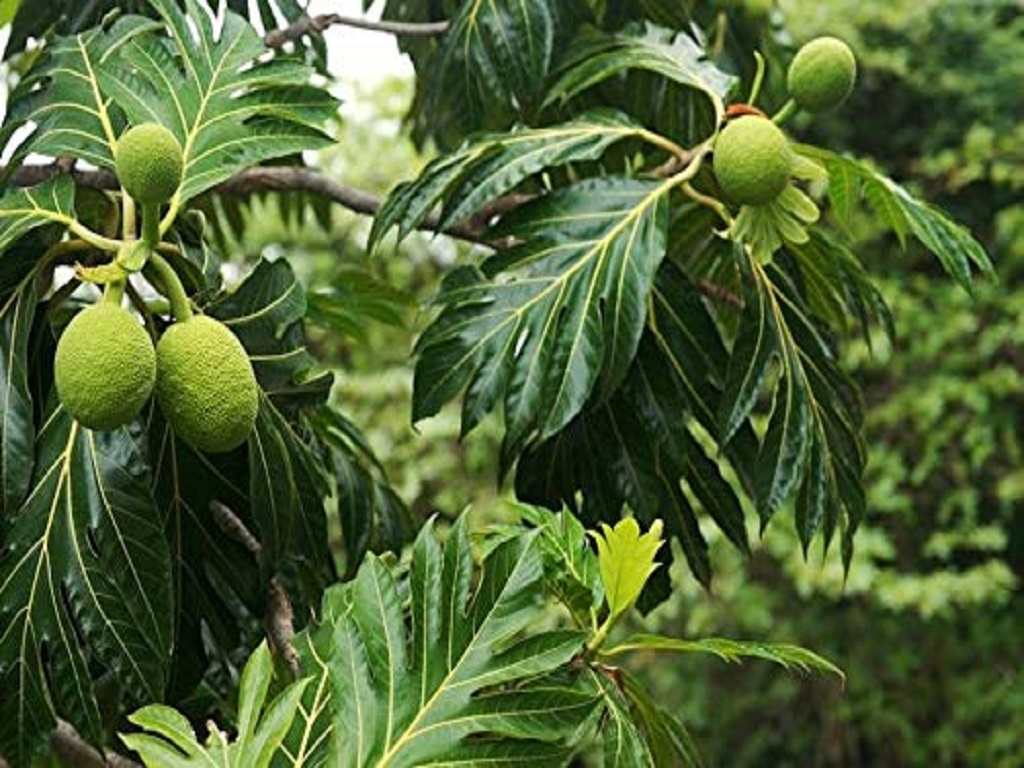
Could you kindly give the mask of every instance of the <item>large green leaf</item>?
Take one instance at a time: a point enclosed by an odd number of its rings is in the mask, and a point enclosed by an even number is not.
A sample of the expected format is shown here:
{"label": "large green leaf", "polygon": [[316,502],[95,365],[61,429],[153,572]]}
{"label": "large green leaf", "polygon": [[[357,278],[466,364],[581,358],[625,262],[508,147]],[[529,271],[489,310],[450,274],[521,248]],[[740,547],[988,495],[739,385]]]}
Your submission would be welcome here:
{"label": "large green leaf", "polygon": [[621,113],[609,110],[593,110],[568,123],[540,129],[525,129],[507,133],[482,135],[458,151],[434,160],[427,166],[416,180],[399,185],[392,193],[376,217],[370,239],[370,246],[374,247],[388,230],[397,226],[400,240],[412,232],[436,208],[443,205],[440,220],[442,227],[461,221],[476,213],[485,205],[546,168],[599,158],[609,146],[628,137],[643,135],[643,128]]}
{"label": "large green leaf", "polygon": [[560,431],[581,409],[595,389],[609,394],[625,374],[642,333],[647,301],[655,273],[665,251],[667,197],[672,183],[605,177],[581,182],[522,207],[504,220],[497,232],[521,240],[522,244],[486,259],[481,268],[463,267],[450,274],[435,302],[445,308],[418,341],[413,410],[415,420],[431,415],[464,388],[463,431],[471,430],[488,412],[503,404],[507,432],[506,444],[514,449],[536,433],[543,439]]}
{"label": "large green leaf", "polygon": [[354,576],[367,551],[380,553],[385,551],[398,552],[413,536],[415,525],[407,507],[391,486],[382,466],[356,426],[336,410],[325,408],[310,416],[311,426],[324,447],[330,464],[334,468],[336,510],[341,527],[347,577]]}
{"label": "large green leaf", "polygon": [[69,176],[59,175],[52,180],[28,189],[8,189],[0,199],[0,252],[4,251],[23,235],[39,227],[52,223],[67,225],[74,220],[74,184]]}
{"label": "large green leaf", "polygon": [[613,678],[594,668],[588,668],[585,673],[585,679],[601,695],[604,713],[601,725],[600,737],[603,743],[603,756],[605,768],[655,768],[653,757],[640,729],[636,718],[632,715],[630,704]]}
{"label": "large green leaf", "polygon": [[72,721],[88,738],[99,740],[103,732],[92,683],[104,673],[115,674],[134,700],[156,700],[163,696],[172,644],[172,597],[169,558],[161,520],[150,489],[144,451],[126,427],[109,433],[92,433],[75,423],[61,406],[49,415],[38,438],[35,476],[29,497],[5,527],[0,569],[0,695],[0,751],[20,766],[49,735],[59,715]]}
{"label": "large green leaf", "polygon": [[113,96],[132,123],[154,121],[165,125],[177,136],[184,150],[184,171],[179,198],[184,202],[246,168],[266,160],[328,145],[329,140],[320,128],[336,109],[336,103],[324,90],[308,85],[311,69],[297,60],[279,56],[261,62],[267,51],[262,39],[245,19],[229,11],[216,27],[209,8],[200,0],[186,0],[184,15],[173,0],[149,0],[168,28],[169,38],[153,35],[138,36],[121,47],[116,57],[108,57],[99,73],[103,90]]}
{"label": "large green leaf", "polygon": [[708,60],[702,45],[688,35],[650,25],[642,36],[596,34],[580,38],[564,57],[559,76],[549,90],[548,103],[565,102],[580,93],[610,78],[621,75],[630,70],[642,70],[655,73],[673,82],[701,93],[711,101],[716,117],[720,118],[724,108],[724,100],[737,81]]}
{"label": "large green leaf", "polygon": [[601,651],[603,656],[612,657],[631,652],[658,651],[680,653],[700,653],[713,655],[724,661],[736,663],[745,659],[754,658],[770,661],[788,669],[796,669],[804,672],[817,671],[830,673],[844,680],[844,673],[831,661],[805,648],[790,644],[741,641],[722,638],[704,638],[696,640],[688,640],[658,635],[642,634],[630,637],[612,647]]}
{"label": "large green leaf", "polygon": [[267,646],[264,642],[253,652],[242,673],[238,693],[238,732],[234,740],[211,724],[206,744],[201,744],[187,718],[173,708],[153,703],[130,715],[129,720],[144,732],[121,734],[122,741],[141,756],[145,765],[151,768],[181,768],[216,765],[225,768],[267,768],[278,755],[282,743],[296,715],[308,679],[290,684],[271,701],[267,702],[268,690],[273,678],[273,660]]}
{"label": "large green leaf", "polygon": [[0,525],[19,508],[29,489],[35,457],[35,429],[32,398],[29,388],[29,342],[37,300],[33,273],[0,306]]}
{"label": "large green leaf", "polygon": [[153,28],[153,23],[137,16],[118,19],[107,31],[97,27],[70,37],[58,38],[46,48],[42,62],[33,68],[11,93],[3,126],[0,130],[0,146],[10,151],[9,145],[19,128],[29,123],[33,124],[33,131],[19,143],[7,167],[7,173],[12,172],[30,152],[54,157],[67,156],[76,157],[103,168],[113,169],[113,146],[124,122],[101,90],[99,79],[103,62],[116,54],[121,45]]}
{"label": "large green leaf", "polygon": [[438,53],[439,85],[434,91],[439,97],[448,88],[457,89],[473,110],[483,112],[499,107],[510,113],[528,116],[541,97],[556,50],[556,43],[564,34],[563,27],[572,20],[573,0],[464,0],[452,18]]}
{"label": "large green leaf", "polygon": [[[555,508],[565,503],[575,510],[582,491],[580,514],[589,526],[618,520],[626,503],[646,522],[661,517],[671,535],[679,539],[693,574],[703,583],[710,583],[711,572],[706,541],[701,533],[694,504],[696,500],[737,547],[748,550],[746,526],[736,489],[723,478],[721,466],[705,452],[700,427],[709,432],[716,428],[715,419],[729,357],[715,320],[693,285],[679,268],[669,262],[662,265],[652,297],[652,312],[636,358],[624,383],[607,402],[593,402],[560,434],[529,449],[520,460],[515,476],[518,497]],[[756,438],[746,422],[721,454],[739,468],[753,463],[757,450]],[[655,574],[654,583],[665,596],[668,585]],[[664,547],[659,555],[666,559],[670,552]]]}
{"label": "large green leaf", "polygon": [[767,384],[764,373],[769,360],[779,360],[779,374],[772,384],[775,398],[755,465],[754,490],[763,523],[796,491],[796,516],[798,533],[805,549],[820,528],[826,547],[839,523],[843,525],[844,559],[849,560],[852,537],[865,508],[861,479],[866,458],[861,431],[862,417],[858,391],[838,367],[835,352],[788,275],[779,267],[764,268],[752,260],[747,263],[749,282],[742,319],[731,358],[719,414],[720,441],[727,443],[731,438],[731,425],[747,418]]}
{"label": "large green leaf", "polygon": [[43,66],[34,67],[12,94],[9,114],[0,133],[0,146],[6,146],[17,129],[31,120],[37,128],[19,144],[9,167],[14,167],[29,153],[77,157],[104,168],[113,169],[113,146],[125,123],[156,121],[168,127],[181,142],[186,157],[180,199],[185,202],[242,169],[266,160],[328,145],[329,140],[319,127],[335,112],[336,103],[324,90],[309,85],[311,69],[296,59],[278,54],[266,60],[267,49],[259,35],[241,16],[229,11],[218,25],[203,0],[186,0],[184,12],[174,0],[147,0],[163,23],[139,16],[122,16],[106,29],[95,28],[53,42],[47,49]]}
{"label": "large green leaf", "polygon": [[970,289],[972,267],[985,273],[991,273],[993,269],[991,262],[983,247],[965,227],[952,220],[941,211],[925,202],[914,197],[903,187],[865,163],[811,145],[797,145],[797,151],[821,163],[829,173],[829,198],[838,216],[847,222],[863,196],[877,218],[891,228],[903,244],[909,232],[939,260],[948,273],[965,289]]}
{"label": "large green leaf", "polygon": [[[316,744],[330,720],[330,764],[340,766],[480,765],[492,762],[519,766],[545,759],[554,766],[568,755],[562,744],[587,718],[598,701],[593,693],[543,678],[564,666],[582,649],[585,633],[572,631],[536,632],[537,621],[544,615],[543,564],[535,533],[515,536],[493,549],[484,561],[476,588],[473,584],[473,559],[464,517],[451,530],[442,548],[430,524],[422,531],[414,545],[411,568],[404,575],[370,555],[353,582],[333,588],[324,598],[323,624],[298,640],[303,671],[315,675],[303,707],[306,714],[287,743],[294,758],[302,744]],[[311,716],[327,709],[330,718]]]}
{"label": "large green leaf", "polygon": [[223,505],[252,530],[257,529],[248,507],[249,474],[245,450],[216,456],[199,453],[177,438],[163,420],[159,409],[154,406],[148,427],[153,475],[153,489],[172,555],[172,583],[175,600],[172,610],[174,630],[174,656],[168,688],[171,698],[188,696],[206,673],[211,657],[226,657],[244,645],[247,639],[240,628],[262,614],[265,585],[256,559],[246,546],[218,525],[214,510],[217,504]]}

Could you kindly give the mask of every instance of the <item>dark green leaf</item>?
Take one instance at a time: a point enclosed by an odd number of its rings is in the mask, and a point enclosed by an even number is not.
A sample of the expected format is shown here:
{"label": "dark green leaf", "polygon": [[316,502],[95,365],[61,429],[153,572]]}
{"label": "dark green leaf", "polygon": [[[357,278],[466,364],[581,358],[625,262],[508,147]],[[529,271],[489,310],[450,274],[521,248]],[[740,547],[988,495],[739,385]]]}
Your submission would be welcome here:
{"label": "dark green leaf", "polygon": [[966,228],[950,219],[938,209],[912,196],[906,189],[864,163],[810,145],[797,145],[797,151],[823,164],[830,175],[829,196],[841,217],[847,217],[855,199],[854,190],[859,188],[877,217],[890,227],[903,241],[907,233],[913,234],[927,250],[936,256],[949,274],[965,289],[970,290],[972,266],[984,273],[992,273],[993,267],[985,249]]}
{"label": "dark green leaf", "polygon": [[844,673],[830,661],[811,651],[795,645],[741,641],[719,638],[704,638],[697,640],[687,640],[657,635],[641,634],[628,638],[614,647],[603,651],[603,655],[610,657],[636,651],[661,651],[681,653],[708,653],[728,662],[737,662],[747,658],[757,658],[770,661],[789,669],[793,668],[806,672],[814,670],[831,673],[844,680]]}
{"label": "dark green leaf", "polygon": [[508,445],[519,445],[535,432],[543,439],[561,430],[581,409],[595,389],[609,394],[624,376],[639,341],[654,274],[665,252],[667,183],[609,178],[585,181],[520,208],[503,222],[499,233],[521,239],[523,244],[488,258],[479,270],[469,267],[451,273],[436,301],[445,308],[418,342],[413,414],[416,420],[432,415],[447,401],[464,389],[463,432],[471,430],[485,415],[503,403]]}
{"label": "dark green leaf", "polygon": [[23,189],[9,189],[0,198],[0,253],[12,245],[19,237],[32,230],[54,222],[65,225],[70,224],[74,219],[74,185],[69,175],[59,175],[52,180],[31,188]]}
{"label": "dark green leaf", "polygon": [[335,113],[336,103],[325,91],[308,85],[312,70],[295,60],[278,55],[264,62],[267,50],[262,39],[243,17],[228,11],[216,28],[210,11],[202,0],[185,0],[185,14],[174,0],[149,0],[169,31],[170,38],[150,34],[134,37],[104,59],[98,71],[102,89],[117,101],[132,124],[154,121],[171,129],[183,147],[185,164],[179,199],[185,202],[251,165],[331,143],[320,127]]}
{"label": "dark green leaf", "polygon": [[29,755],[48,738],[58,715],[71,721],[88,739],[100,739],[102,731],[93,685],[96,675],[111,671],[123,681],[134,700],[162,699],[172,647],[173,600],[169,559],[160,516],[149,487],[149,479],[143,451],[126,427],[104,434],[82,429],[60,406],[50,414],[38,438],[36,471],[29,497],[8,524],[0,564],[0,710],[0,750],[17,764],[27,764]]}
{"label": "dark green leaf", "polygon": [[0,305],[0,414],[4,415],[0,421],[0,524],[19,508],[29,489],[35,457],[35,441],[36,437],[31,394],[29,389],[28,358],[29,342],[37,300],[33,273]]}
{"label": "dark green leaf", "polygon": [[567,55],[559,77],[549,90],[547,102],[566,101],[588,88],[630,70],[643,70],[655,73],[671,81],[700,92],[712,102],[716,117],[720,118],[724,109],[723,102],[736,82],[736,78],[724,72],[707,59],[703,47],[686,33],[679,33],[650,25],[642,37],[603,34],[580,38]]}
{"label": "dark green leaf", "polygon": [[376,217],[370,239],[370,248],[374,247],[386,232],[397,226],[400,239],[408,235],[436,208],[443,205],[441,223],[445,226],[461,221],[476,213],[485,205],[546,168],[599,158],[611,144],[642,133],[642,127],[624,115],[610,110],[594,110],[566,124],[551,127],[483,135],[455,153],[438,158],[429,164],[415,181],[402,184],[393,191]]}
{"label": "dark green leaf", "polygon": [[460,89],[464,98],[478,110],[494,109],[495,101],[507,110],[523,115],[539,100],[553,59],[565,0],[465,0],[452,18],[438,53],[440,82],[442,87]]}

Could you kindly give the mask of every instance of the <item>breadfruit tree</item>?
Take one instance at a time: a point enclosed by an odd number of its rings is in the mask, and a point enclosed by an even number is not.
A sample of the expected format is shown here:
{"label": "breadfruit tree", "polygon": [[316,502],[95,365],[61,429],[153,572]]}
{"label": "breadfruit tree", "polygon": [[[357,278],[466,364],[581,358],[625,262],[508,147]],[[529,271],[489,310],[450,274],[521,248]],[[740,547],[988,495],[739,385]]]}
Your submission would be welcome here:
{"label": "breadfruit tree", "polygon": [[[706,652],[837,672],[832,663],[795,646],[621,634],[630,616],[667,598],[673,544],[701,584],[712,580],[705,533],[711,525],[748,552],[748,507],[763,530],[781,509],[805,546],[837,540],[848,562],[864,507],[861,403],[835,352],[847,335],[889,329],[888,309],[842,233],[862,213],[888,225],[902,246],[928,249],[964,289],[989,260],[968,231],[862,161],[798,142],[786,130],[791,116],[839,108],[857,78],[854,54],[838,39],[815,40],[795,52],[771,35],[763,3],[726,10],[706,4],[580,0],[388,0],[382,22],[307,15],[295,0],[207,3],[203,0],[37,0],[17,7],[5,56],[13,79],[0,139],[4,152],[0,230],[0,756],[19,767],[48,749],[74,763],[107,747],[156,765],[388,765],[562,764],[598,751],[608,766],[699,764],[681,719],[653,702],[622,662],[633,652]],[[356,426],[327,401],[333,378],[306,349],[307,296],[288,259],[264,260],[228,285],[217,228],[251,196],[268,193],[301,207],[341,204],[375,216],[367,247],[387,258],[412,230],[433,230],[480,246],[446,273],[414,351],[413,422],[459,400],[464,434],[489,418],[502,422],[501,470],[520,501],[517,523],[484,528],[474,548],[468,523],[415,520],[393,489]],[[324,87],[323,28],[352,22],[398,36],[418,75],[407,128],[441,152],[415,179],[401,179],[383,202],[303,165],[303,152],[329,146],[337,102]],[[213,716],[236,724],[200,743],[192,727]],[[340,520],[344,569],[328,550],[328,515]]]}

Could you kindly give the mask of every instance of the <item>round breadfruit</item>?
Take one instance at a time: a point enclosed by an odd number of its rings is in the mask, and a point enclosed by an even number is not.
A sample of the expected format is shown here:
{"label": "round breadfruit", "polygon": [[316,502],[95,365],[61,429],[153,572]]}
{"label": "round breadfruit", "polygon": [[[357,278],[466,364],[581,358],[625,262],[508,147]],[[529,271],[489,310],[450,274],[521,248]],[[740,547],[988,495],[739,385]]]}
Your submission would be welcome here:
{"label": "round breadfruit", "polygon": [[118,141],[115,150],[116,173],[123,187],[132,198],[145,205],[159,205],[168,201],[180,186],[183,169],[183,151],[174,136],[168,129],[157,123],[144,123],[129,129]]}
{"label": "round breadfruit", "polygon": [[215,453],[230,451],[245,442],[254,426],[259,406],[258,386],[247,353],[235,335],[223,324],[208,316],[195,316],[185,321],[174,324],[163,335],[156,347],[157,369],[156,393],[161,409],[176,435],[201,451]]}
{"label": "round breadfruit", "polygon": [[149,335],[130,313],[111,303],[99,303],[82,311],[71,320],[58,341],[54,362],[54,376],[59,399],[77,421],[87,428],[98,430],[110,430],[129,422],[138,414],[152,392],[156,377],[156,356]]}
{"label": "round breadfruit", "polygon": [[720,134],[714,146],[713,163],[714,173],[725,196],[732,202],[744,205],[763,205],[775,199],[786,187],[790,180],[792,167],[792,156],[785,134],[769,119],[754,115],[746,115],[729,122]]}
{"label": "round breadfruit", "polygon": [[856,61],[850,47],[843,41],[833,37],[820,37],[809,42],[800,48],[789,67],[787,81],[790,94],[799,107],[813,113],[824,112],[834,108],[844,101],[852,90],[856,77]]}

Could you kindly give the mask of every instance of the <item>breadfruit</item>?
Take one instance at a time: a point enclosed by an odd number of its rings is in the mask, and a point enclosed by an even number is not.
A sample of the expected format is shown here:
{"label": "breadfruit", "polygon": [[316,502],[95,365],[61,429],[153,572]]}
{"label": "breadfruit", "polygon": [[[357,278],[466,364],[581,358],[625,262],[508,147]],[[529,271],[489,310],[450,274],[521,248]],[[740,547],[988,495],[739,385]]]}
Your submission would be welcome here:
{"label": "breadfruit", "polygon": [[111,303],[99,303],[82,311],[72,319],[59,339],[54,362],[55,381],[59,399],[79,423],[93,430],[110,430],[131,421],[140,411],[152,392],[156,377],[156,357],[149,335],[130,313]]}
{"label": "breadfruit", "polygon": [[746,115],[729,122],[720,134],[714,146],[713,169],[723,193],[730,201],[745,205],[763,205],[775,199],[786,187],[790,179],[792,167],[792,155],[784,133],[768,118],[752,115]]}
{"label": "breadfruit", "polygon": [[802,46],[791,63],[788,71],[787,84],[791,96],[801,108],[813,113],[824,112],[834,108],[844,101],[852,90],[856,77],[856,61],[852,51],[846,43],[834,37],[819,37]]}
{"label": "breadfruit", "polygon": [[168,201],[180,186],[183,170],[183,157],[182,150],[176,139],[168,129],[157,123],[144,123],[130,129],[119,139],[115,148],[115,161],[117,175],[123,187],[132,198],[145,205],[159,205]]}
{"label": "breadfruit", "polygon": [[157,370],[156,393],[161,409],[176,435],[199,450],[211,453],[227,452],[244,443],[254,426],[259,406],[258,386],[247,353],[238,339],[223,323],[206,316],[195,316],[171,326],[162,336],[156,347]]}

